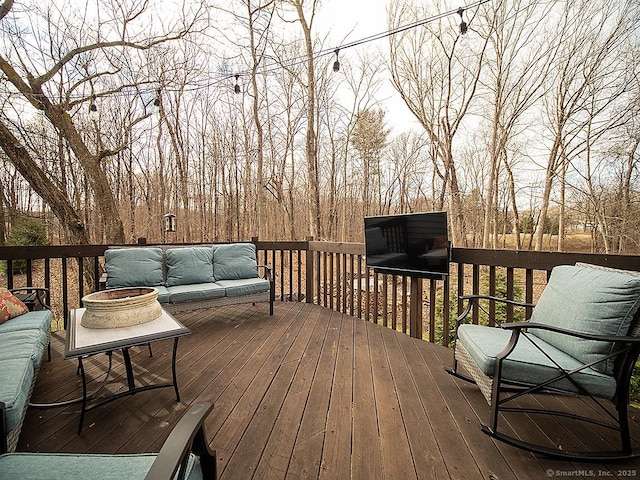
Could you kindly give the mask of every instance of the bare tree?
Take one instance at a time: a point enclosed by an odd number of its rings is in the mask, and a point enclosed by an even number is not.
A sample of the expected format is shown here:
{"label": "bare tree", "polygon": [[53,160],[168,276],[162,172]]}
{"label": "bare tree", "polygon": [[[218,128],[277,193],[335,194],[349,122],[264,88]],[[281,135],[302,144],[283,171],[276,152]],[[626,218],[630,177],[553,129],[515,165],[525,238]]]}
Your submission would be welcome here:
{"label": "bare tree", "polygon": [[309,211],[309,230],[312,236],[322,237],[322,229],[320,201],[320,185],[318,163],[316,114],[316,76],[314,54],[314,42],[312,34],[314,21],[319,4],[319,0],[287,0],[286,3],[294,7],[296,14],[296,20],[302,28],[304,49],[306,56],[306,75],[302,83],[305,89],[306,113],[305,152],[306,156],[308,189],[307,194],[312,202]]}
{"label": "bare tree", "polygon": [[615,89],[602,91],[593,88],[598,82],[614,80],[608,73],[613,70],[616,77],[618,70],[614,66],[618,60],[614,54],[635,28],[639,5],[632,1],[616,2],[603,2],[596,5],[592,2],[582,0],[578,2],[561,2],[556,6],[561,10],[559,23],[550,27],[558,34],[553,40],[556,47],[553,64],[555,74],[549,78],[553,81],[545,99],[546,125],[550,134],[550,145],[547,157],[544,188],[540,202],[540,218],[534,234],[534,245],[536,250],[542,250],[545,224],[555,180],[560,178],[561,206],[564,193],[564,180],[569,161],[585,148],[585,137],[580,135],[593,119],[593,112],[588,112],[595,98],[598,104],[608,99],[602,97],[611,95]]}
{"label": "bare tree", "polygon": [[[189,19],[178,20],[168,33],[158,33],[145,26],[146,17],[150,14],[148,2],[114,3],[99,4],[100,14],[98,23],[72,24],[55,5],[33,6],[27,17],[20,12],[5,14],[2,25],[5,39],[11,43],[0,56],[0,69],[11,88],[7,93],[15,105],[17,96],[24,102],[21,114],[28,115],[40,110],[68,145],[84,171],[89,184],[98,214],[96,219],[103,227],[107,241],[117,243],[124,242],[124,230],[118,206],[106,172],[105,161],[128,146],[127,138],[133,125],[143,119],[144,115],[136,117],[131,124],[123,126],[119,142],[107,143],[99,134],[94,145],[89,145],[78,127],[78,119],[89,105],[93,111],[99,98],[124,92],[131,86],[144,84],[145,80],[138,78],[130,71],[129,81],[124,73],[128,65],[123,60],[127,55],[156,48],[167,42],[184,38],[195,30],[204,13],[203,9],[196,9]],[[33,157],[39,157],[38,151],[28,154],[23,132],[16,130],[16,124],[5,115],[1,120],[0,146],[16,164],[17,168],[36,172],[39,168]],[[31,185],[47,202],[60,201],[59,194],[39,174],[27,177]],[[70,211],[60,221],[72,232],[74,228],[68,218]],[[56,215],[63,215],[64,205],[51,206]],[[89,18],[89,11],[79,15],[69,15],[73,18]]]}
{"label": "bare tree", "polygon": [[484,199],[484,220],[482,230],[482,248],[496,247],[497,241],[498,206],[497,201],[498,186],[503,164],[510,187],[511,204],[517,224],[518,220],[513,174],[509,161],[508,146],[514,139],[521,127],[521,119],[537,102],[543,93],[543,85],[550,66],[549,48],[545,44],[545,38],[538,35],[547,18],[549,7],[544,1],[501,0],[493,3],[479,16],[477,23],[490,40],[483,77],[483,83],[490,96],[487,118],[489,127],[488,143],[489,163]]}
{"label": "bare tree", "polygon": [[[452,238],[455,245],[467,245],[463,203],[463,195],[459,183],[459,175],[454,154],[454,142],[460,131],[462,123],[469,112],[476,94],[487,43],[486,39],[478,38],[471,55],[461,49],[458,25],[448,21],[429,23],[421,27],[390,37],[390,67],[393,84],[407,106],[424,129],[434,148],[434,172],[440,175],[444,191],[448,191],[449,209],[452,220]],[[429,12],[415,6],[409,0],[396,0],[390,7],[390,26],[396,27],[429,17]],[[442,2],[436,2],[435,7],[443,7]]]}

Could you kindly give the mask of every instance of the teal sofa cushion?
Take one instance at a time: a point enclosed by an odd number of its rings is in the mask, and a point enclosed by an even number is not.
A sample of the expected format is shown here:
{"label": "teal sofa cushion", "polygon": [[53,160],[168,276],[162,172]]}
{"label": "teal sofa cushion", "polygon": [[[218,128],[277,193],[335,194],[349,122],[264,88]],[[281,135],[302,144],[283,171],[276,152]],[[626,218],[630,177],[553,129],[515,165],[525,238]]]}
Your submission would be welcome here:
{"label": "teal sofa cushion", "polygon": [[[578,368],[582,365],[578,360],[533,335],[528,334],[521,336],[515,348],[503,363],[502,379],[527,385],[535,385],[549,380],[558,375],[559,371],[553,362],[528,339],[533,340],[543,351],[563,368],[567,370]],[[465,348],[480,369],[486,376],[493,377],[495,371],[496,357],[506,346],[511,336],[511,332],[500,328],[466,324],[460,326],[458,330],[458,340]],[[614,378],[592,369],[586,369],[573,375],[571,377],[593,395],[603,398],[611,399],[616,392],[616,383]],[[577,387],[567,379],[561,379],[548,386],[576,393],[581,393]]]}
{"label": "teal sofa cushion", "polygon": [[270,291],[270,284],[268,280],[260,278],[249,278],[251,279],[228,280],[220,280],[215,283],[224,288],[226,296],[232,297],[255,294]]}
{"label": "teal sofa cushion", "polygon": [[155,286],[155,287],[158,291],[158,295],[157,299],[159,303],[169,303],[170,301],[170,294],[166,286],[161,285],[159,286]]}
{"label": "teal sofa cushion", "polygon": [[[144,479],[156,457],[156,454],[126,455],[72,454],[33,453],[8,453],[0,456],[0,480],[6,479],[43,480],[59,479],[66,480],[109,480],[120,479],[133,480]],[[199,480],[203,478],[201,469],[196,457],[192,453],[188,460],[185,478],[189,480]]]}
{"label": "teal sofa cushion", "polygon": [[119,288],[141,286],[156,286],[164,284],[163,256],[163,249],[148,247],[133,247],[135,248],[109,249],[105,251],[105,267],[107,274],[107,288]]}
{"label": "teal sofa cushion", "polygon": [[28,312],[24,314],[6,321],[0,324],[0,339],[3,333],[25,330],[39,330],[44,332],[48,332],[50,328],[52,319],[52,314],[50,310],[42,310],[38,311]]}
{"label": "teal sofa cushion", "polygon": [[201,284],[180,285],[168,287],[169,297],[171,303],[180,303],[184,302],[209,300],[223,297],[225,294],[225,289],[215,283],[199,283]]}
{"label": "teal sofa cushion", "polygon": [[213,249],[210,247],[185,247],[168,249],[165,255],[166,260],[167,276],[166,285],[167,287],[179,285],[203,283],[209,283],[214,282],[213,269]]}
{"label": "teal sofa cushion", "polygon": [[[640,279],[621,273],[577,266],[563,265],[554,268],[547,284],[532,314],[530,322],[552,325],[579,332],[598,335],[627,335],[632,319],[640,306]],[[537,329],[531,332],[544,341],[584,363],[592,362],[612,352],[615,344],[608,342],[590,341]],[[594,365],[594,370],[611,375],[613,371],[614,359]]]}
{"label": "teal sofa cushion", "polygon": [[[0,401],[5,404],[5,413],[8,432],[12,430],[18,425],[23,413],[23,410],[27,407],[26,403],[34,376],[34,366],[32,361],[27,355],[22,357],[8,358],[2,358],[0,372]],[[3,472],[2,466],[0,469],[0,478],[2,478]]]}
{"label": "teal sofa cushion", "polygon": [[[7,359],[28,358],[32,363],[35,370],[40,364],[44,350],[47,344],[47,337],[44,331],[36,329],[30,330],[21,330],[3,333],[0,337],[0,362],[2,362]],[[4,368],[4,364],[0,363],[0,368]]]}
{"label": "teal sofa cushion", "polygon": [[223,280],[233,280],[253,278],[258,278],[257,263],[255,245],[251,243],[237,243],[233,244],[215,245],[213,254],[214,276],[216,281]]}

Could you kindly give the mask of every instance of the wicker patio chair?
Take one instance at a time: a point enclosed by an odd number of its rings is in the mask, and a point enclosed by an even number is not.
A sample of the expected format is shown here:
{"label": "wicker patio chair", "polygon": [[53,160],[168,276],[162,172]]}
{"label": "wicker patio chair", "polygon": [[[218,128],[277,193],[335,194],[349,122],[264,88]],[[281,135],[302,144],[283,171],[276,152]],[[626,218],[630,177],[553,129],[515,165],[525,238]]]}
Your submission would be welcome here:
{"label": "wicker patio chair", "polygon": [[[463,297],[468,304],[457,320],[456,341],[452,374],[476,383],[491,408],[489,425],[482,425],[483,432],[498,440],[525,450],[558,458],[603,461],[632,458],[640,454],[632,448],[628,414],[630,381],[640,350],[640,280],[636,273],[583,265],[563,265],[553,269],[546,287],[536,305],[477,295]],[[621,447],[603,451],[568,451],[561,445],[537,445],[505,432],[504,415],[521,414],[533,419],[540,415],[576,420],[618,431]],[[534,307],[531,318],[524,322],[501,324],[498,328],[464,323],[473,306],[480,308],[482,299],[509,303],[515,306]],[[599,415],[587,416],[580,412],[534,408],[528,402],[518,402],[523,396],[549,392],[583,396],[595,402],[597,411],[604,412],[605,421]],[[460,371],[461,364],[469,377]]]}

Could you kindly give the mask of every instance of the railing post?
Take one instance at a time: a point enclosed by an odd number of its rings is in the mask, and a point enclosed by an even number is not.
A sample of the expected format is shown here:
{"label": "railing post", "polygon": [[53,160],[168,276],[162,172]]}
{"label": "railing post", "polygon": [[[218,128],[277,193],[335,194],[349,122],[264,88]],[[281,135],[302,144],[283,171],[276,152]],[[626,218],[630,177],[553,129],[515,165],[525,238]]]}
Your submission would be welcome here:
{"label": "railing post", "polygon": [[315,276],[314,269],[314,256],[310,249],[309,244],[313,240],[313,236],[308,236],[306,240],[307,244],[306,245],[306,283],[305,287],[306,293],[306,303],[313,303],[314,295],[314,280]]}
{"label": "railing post", "polygon": [[410,314],[410,336],[417,338],[422,339],[422,279],[417,277],[411,277]]}

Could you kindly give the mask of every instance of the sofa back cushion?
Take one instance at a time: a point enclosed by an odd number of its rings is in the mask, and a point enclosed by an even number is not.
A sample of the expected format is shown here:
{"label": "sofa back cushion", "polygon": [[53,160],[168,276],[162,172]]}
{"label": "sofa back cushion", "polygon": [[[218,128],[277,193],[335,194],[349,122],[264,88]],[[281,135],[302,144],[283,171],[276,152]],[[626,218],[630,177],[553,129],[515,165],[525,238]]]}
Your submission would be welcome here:
{"label": "sofa back cushion", "polygon": [[255,245],[251,243],[236,243],[232,244],[215,245],[213,248],[213,273],[216,280],[234,280],[252,278],[258,278],[257,262]]}
{"label": "sofa back cushion", "polygon": [[171,248],[166,250],[165,254],[167,274],[166,287],[181,285],[205,283],[209,283],[214,282],[213,269],[213,249],[210,247],[184,247],[180,248]]}
{"label": "sofa back cushion", "polygon": [[156,286],[164,284],[163,256],[163,249],[150,247],[135,247],[131,248],[119,248],[109,249],[105,251],[105,267],[107,274],[107,288],[117,288],[141,286]]}
{"label": "sofa back cushion", "polygon": [[[621,273],[577,266],[563,265],[554,268],[547,284],[532,314],[531,322],[553,325],[575,331],[589,334],[623,336],[628,334],[632,320],[640,305],[640,279]],[[611,353],[614,347],[614,343],[586,340],[537,329],[530,331],[536,336],[584,363],[588,363]],[[613,373],[614,358],[594,365],[595,370],[609,375]]]}

